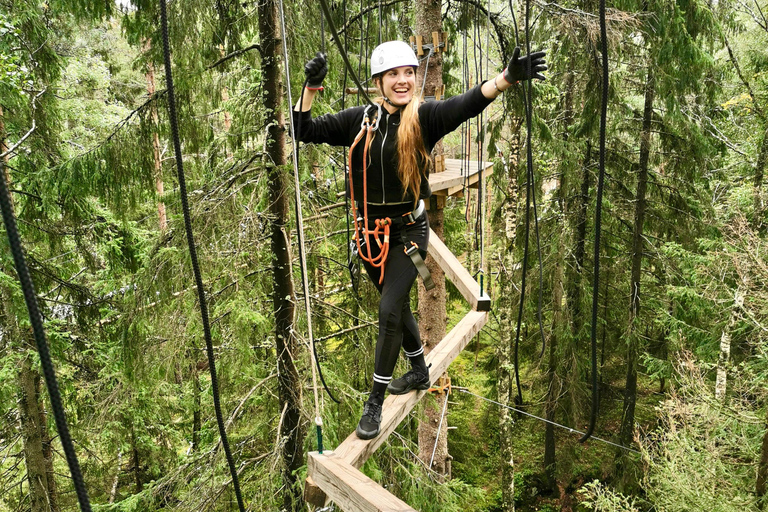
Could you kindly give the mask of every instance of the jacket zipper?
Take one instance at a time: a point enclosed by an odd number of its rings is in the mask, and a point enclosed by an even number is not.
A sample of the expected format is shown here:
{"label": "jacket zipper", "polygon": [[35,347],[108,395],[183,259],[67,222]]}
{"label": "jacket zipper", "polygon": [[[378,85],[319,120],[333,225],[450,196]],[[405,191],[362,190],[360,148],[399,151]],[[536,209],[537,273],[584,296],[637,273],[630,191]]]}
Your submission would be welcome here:
{"label": "jacket zipper", "polygon": [[386,117],[386,127],[384,136],[382,142],[381,147],[380,164],[382,183],[382,203],[386,203],[386,195],[384,179],[384,158],[383,160],[384,152],[384,148],[386,140],[388,135],[389,121],[389,114]]}

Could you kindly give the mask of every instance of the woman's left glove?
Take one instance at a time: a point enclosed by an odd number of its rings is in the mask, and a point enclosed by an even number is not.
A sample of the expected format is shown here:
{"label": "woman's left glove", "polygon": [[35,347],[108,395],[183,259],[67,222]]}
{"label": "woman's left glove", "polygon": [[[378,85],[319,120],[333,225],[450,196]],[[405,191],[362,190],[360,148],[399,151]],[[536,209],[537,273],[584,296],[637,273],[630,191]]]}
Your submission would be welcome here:
{"label": "woman's left glove", "polygon": [[[507,67],[504,71],[504,78],[511,84],[535,78],[541,80],[546,80],[545,76],[541,72],[547,70],[544,58],[546,51],[541,51],[535,52],[520,58],[520,47],[514,49],[513,55]],[[530,62],[530,75],[529,72],[529,60]]]}

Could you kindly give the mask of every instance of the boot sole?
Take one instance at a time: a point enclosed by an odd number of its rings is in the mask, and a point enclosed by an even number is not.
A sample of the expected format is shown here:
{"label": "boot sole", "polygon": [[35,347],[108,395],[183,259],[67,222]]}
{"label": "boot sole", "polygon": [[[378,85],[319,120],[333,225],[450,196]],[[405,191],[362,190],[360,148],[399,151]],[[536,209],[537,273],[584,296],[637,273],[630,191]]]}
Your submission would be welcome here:
{"label": "boot sole", "polygon": [[403,390],[394,390],[388,387],[387,390],[392,395],[403,395],[408,393],[411,391],[416,390],[421,391],[429,389],[429,384],[422,384],[424,385],[419,385],[407,388]]}
{"label": "boot sole", "polygon": [[365,440],[369,440],[374,438],[378,436],[380,432],[380,428],[378,428],[374,431],[367,431],[363,430],[358,426],[356,430],[356,435],[361,439]]}

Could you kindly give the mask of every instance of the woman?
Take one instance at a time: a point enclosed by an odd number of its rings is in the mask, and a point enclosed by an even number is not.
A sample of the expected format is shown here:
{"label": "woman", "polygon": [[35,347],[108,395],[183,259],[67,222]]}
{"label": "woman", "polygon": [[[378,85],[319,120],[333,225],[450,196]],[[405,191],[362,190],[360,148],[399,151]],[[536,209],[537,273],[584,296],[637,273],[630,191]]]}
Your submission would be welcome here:
{"label": "woman", "polygon": [[[416,72],[418,61],[410,45],[399,41],[389,41],[378,46],[371,55],[371,79],[381,93],[374,101],[375,105],[353,107],[334,114],[312,119],[309,110],[327,72],[326,57],[320,53],[305,65],[306,87],[292,114],[300,141],[350,147],[350,191],[356,224],[356,244],[367,273],[380,293],[379,324],[372,389],[356,431],[359,438],[371,439],[379,434],[381,410],[386,388],[393,395],[428,389],[430,382],[417,323],[410,308],[409,292],[418,274],[419,259],[427,255],[429,225],[423,201],[431,195],[428,179],[430,152],[441,138],[481,112],[504,90],[516,83],[533,78],[544,80],[544,51],[521,58],[517,47],[508,67],[499,75],[461,95],[442,101],[422,102],[417,93]],[[411,364],[411,369],[403,377],[391,380],[401,345]]]}

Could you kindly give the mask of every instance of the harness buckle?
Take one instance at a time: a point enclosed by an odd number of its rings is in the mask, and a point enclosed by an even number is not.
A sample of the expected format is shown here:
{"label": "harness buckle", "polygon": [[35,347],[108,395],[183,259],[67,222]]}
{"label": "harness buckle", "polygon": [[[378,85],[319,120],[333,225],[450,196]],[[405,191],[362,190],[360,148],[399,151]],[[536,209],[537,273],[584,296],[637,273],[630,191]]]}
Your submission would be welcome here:
{"label": "harness buckle", "polygon": [[416,220],[416,219],[413,214],[414,212],[412,211],[402,215],[402,217],[406,225],[411,226],[409,225],[415,224]]}
{"label": "harness buckle", "polygon": [[409,256],[409,257],[415,253],[419,250],[419,248],[418,244],[412,241],[410,241],[411,246],[410,247],[404,246],[404,250],[405,254]]}

